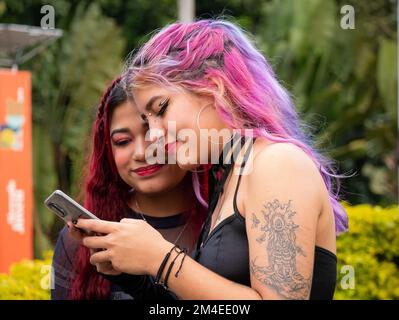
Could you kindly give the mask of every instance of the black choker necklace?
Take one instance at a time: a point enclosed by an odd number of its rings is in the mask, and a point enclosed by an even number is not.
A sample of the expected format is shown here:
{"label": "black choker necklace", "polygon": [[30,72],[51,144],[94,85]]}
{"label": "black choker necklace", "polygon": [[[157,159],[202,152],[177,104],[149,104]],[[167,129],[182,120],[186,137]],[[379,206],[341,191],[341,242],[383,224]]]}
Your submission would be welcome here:
{"label": "black choker necklace", "polygon": [[[235,133],[231,139],[224,145],[223,150],[219,157],[217,164],[213,164],[210,170],[211,177],[209,183],[209,194],[213,195],[216,193],[223,193],[224,183],[230,171],[234,164],[235,159],[237,150],[239,151],[245,143],[245,136]],[[226,158],[228,154],[235,144],[237,140],[240,140],[239,145],[236,146],[231,154],[229,159]]]}
{"label": "black choker necklace", "polygon": [[161,217],[153,216],[146,215],[140,212],[135,211],[137,210],[130,209],[131,211],[130,213],[133,217],[142,219],[144,216],[144,220],[146,221],[152,226],[157,229],[166,229],[178,227],[184,225],[187,221],[187,211],[172,215],[168,216]]}

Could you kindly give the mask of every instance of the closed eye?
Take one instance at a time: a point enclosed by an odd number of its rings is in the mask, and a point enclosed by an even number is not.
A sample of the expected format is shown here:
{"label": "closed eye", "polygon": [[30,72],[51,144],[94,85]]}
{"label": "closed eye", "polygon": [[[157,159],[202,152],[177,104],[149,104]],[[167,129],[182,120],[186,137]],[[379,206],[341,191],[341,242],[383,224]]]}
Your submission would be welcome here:
{"label": "closed eye", "polygon": [[114,141],[113,140],[113,144],[116,146],[124,146],[128,144],[131,140],[129,139],[120,139],[122,140]]}
{"label": "closed eye", "polygon": [[163,116],[166,111],[169,104],[169,100],[171,99],[168,98],[160,102],[159,107],[160,105],[160,109],[156,115],[159,116]]}

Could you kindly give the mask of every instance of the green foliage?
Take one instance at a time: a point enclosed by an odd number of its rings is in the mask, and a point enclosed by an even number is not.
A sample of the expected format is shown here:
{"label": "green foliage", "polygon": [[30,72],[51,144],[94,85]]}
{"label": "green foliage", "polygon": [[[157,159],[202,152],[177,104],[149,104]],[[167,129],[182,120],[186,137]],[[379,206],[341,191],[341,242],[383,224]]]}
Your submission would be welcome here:
{"label": "green foliage", "polygon": [[9,275],[4,274],[0,274],[0,300],[50,300],[50,276],[52,252],[44,252],[44,260],[25,260],[15,264],[11,267]]}
{"label": "green foliage", "polygon": [[51,242],[55,240],[55,235],[61,226],[59,221],[43,206],[43,201],[56,187],[75,196],[78,192],[79,182],[84,166],[84,158],[91,126],[99,100],[108,83],[122,71],[122,59],[125,43],[118,28],[113,20],[102,15],[98,5],[94,4],[87,7],[82,5],[77,8],[69,29],[64,31],[64,36],[50,47],[41,58],[35,60],[30,67],[33,71],[33,122],[35,219],[35,252],[37,256],[44,250],[51,248]]}
{"label": "green foliage", "polygon": [[177,18],[177,0],[160,0],[156,1],[140,0],[129,1],[121,0],[100,0],[99,3],[102,9],[108,16],[113,18],[118,24],[121,27],[123,36],[127,43],[127,51],[124,53],[128,54],[132,50],[136,49],[142,44],[146,42],[154,31],[170,23],[173,23]]}
{"label": "green foliage", "polygon": [[267,2],[261,7],[263,18],[256,38],[274,67],[277,74],[292,93],[297,106],[305,122],[313,128],[309,133],[315,134],[317,146],[342,164],[340,172],[357,172],[357,177],[344,182],[348,200],[352,203],[378,203],[382,205],[397,203],[397,165],[395,161],[397,111],[396,107],[397,61],[396,31],[394,2],[379,1],[367,2],[354,0],[348,2],[355,8],[355,30],[345,30],[340,27],[341,14],[340,9],[345,2],[329,0],[287,0],[283,2],[277,0]]}
{"label": "green foliage", "polygon": [[[337,241],[338,263],[338,277],[336,290],[334,299],[399,299],[399,208],[397,205],[384,209],[378,206],[373,207],[369,205],[359,205],[351,207],[345,206],[347,208],[349,217],[349,232],[338,237]],[[341,285],[341,279],[344,285],[348,283],[345,279],[346,271],[341,267],[350,265],[355,273],[354,289],[344,289]]]}
{"label": "green foliage", "polygon": [[[53,153],[53,147],[49,136],[45,128],[34,124],[33,129],[33,145],[32,149],[33,153],[33,184],[35,200],[35,207],[33,213],[34,215],[33,220],[35,233],[34,242],[34,252],[37,253],[43,252],[43,250],[50,249],[53,245],[50,240],[49,231],[54,223],[56,217],[48,211],[45,207],[42,200],[53,190],[55,190],[57,185],[57,179],[55,169],[55,159],[51,156]],[[38,257],[41,255],[37,254],[35,255]]]}

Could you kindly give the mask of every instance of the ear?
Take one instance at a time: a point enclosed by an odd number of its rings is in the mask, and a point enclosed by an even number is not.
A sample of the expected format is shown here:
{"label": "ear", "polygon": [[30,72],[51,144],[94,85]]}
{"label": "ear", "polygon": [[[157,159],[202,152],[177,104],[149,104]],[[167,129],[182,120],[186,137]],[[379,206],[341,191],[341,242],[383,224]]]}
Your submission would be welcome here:
{"label": "ear", "polygon": [[218,92],[220,96],[223,96],[225,92],[225,90],[223,82],[220,78],[216,77],[210,77],[210,81],[212,82],[216,85]]}

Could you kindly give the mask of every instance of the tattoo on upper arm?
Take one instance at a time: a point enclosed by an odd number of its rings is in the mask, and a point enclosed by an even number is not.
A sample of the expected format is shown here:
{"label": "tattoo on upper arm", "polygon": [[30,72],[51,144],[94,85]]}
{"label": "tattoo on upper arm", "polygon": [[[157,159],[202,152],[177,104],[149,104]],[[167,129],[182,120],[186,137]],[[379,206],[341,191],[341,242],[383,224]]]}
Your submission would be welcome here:
{"label": "tattoo on upper arm", "polygon": [[[255,240],[261,244],[266,243],[265,249],[268,259],[268,267],[260,266],[256,264],[257,257],[250,262],[250,270],[254,277],[262,283],[272,288],[278,293],[284,297],[290,299],[307,299],[309,295],[311,284],[311,277],[307,279],[298,272],[296,267],[297,257],[297,253],[305,257],[307,256],[301,247],[297,246],[296,241],[296,231],[299,226],[294,223],[292,219],[296,213],[291,207],[292,200],[285,204],[281,203],[275,198],[274,201],[267,203],[262,211],[264,219],[264,224],[260,225],[260,229],[263,233]],[[252,216],[252,229],[257,228],[261,220],[253,213]]]}
{"label": "tattoo on upper arm", "polygon": [[256,217],[254,213],[252,215],[252,221],[253,223],[251,227],[253,229],[257,227],[260,222],[260,220]]}

